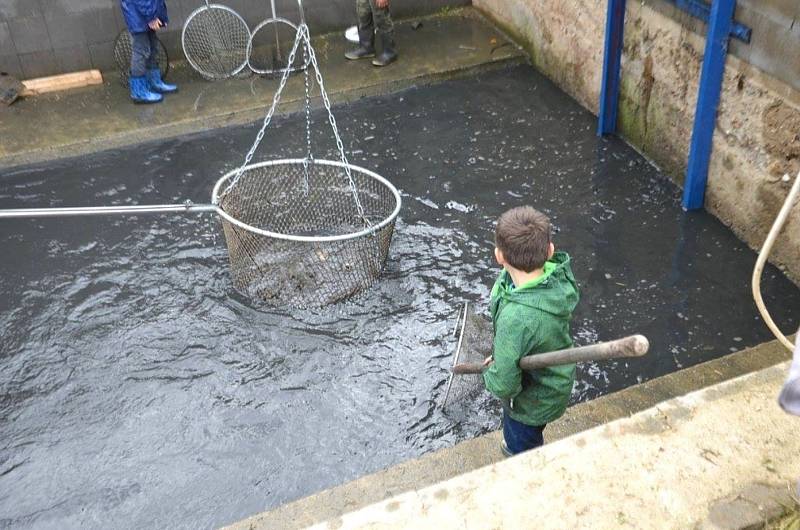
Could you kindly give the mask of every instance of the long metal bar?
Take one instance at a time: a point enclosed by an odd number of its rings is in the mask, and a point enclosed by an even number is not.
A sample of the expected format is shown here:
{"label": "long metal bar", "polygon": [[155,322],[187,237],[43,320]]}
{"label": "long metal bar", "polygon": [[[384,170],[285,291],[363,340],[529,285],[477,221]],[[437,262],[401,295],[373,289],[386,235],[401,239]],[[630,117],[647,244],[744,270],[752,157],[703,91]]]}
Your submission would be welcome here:
{"label": "long metal bar", "polygon": [[733,16],[737,0],[714,0],[711,10],[709,27],[707,35],[701,72],[697,102],[683,195],[683,207],[688,210],[701,209],[704,204],[704,197],[717,113]]}
{"label": "long metal bar", "polygon": [[[278,24],[277,22],[273,24],[274,28],[276,44],[276,49],[277,57],[280,58],[280,42],[278,32]],[[275,4],[275,0],[271,0],[271,4],[272,20],[277,19],[276,9]]]}
{"label": "long metal bar", "polygon": [[[700,0],[668,0],[679,9],[703,21],[708,24],[710,19],[711,11],[710,5]],[[749,44],[751,40],[752,32],[751,28],[735,21],[733,21],[729,35]]]}
{"label": "long metal bar", "polygon": [[597,132],[598,136],[614,133],[616,129],[620,82],[621,58],[623,45],[624,23],[626,0],[608,0],[605,36],[601,91],[600,98],[598,128]]}
{"label": "long metal bar", "polygon": [[20,209],[8,209],[0,210],[0,219],[44,217],[86,216],[107,215],[133,215],[167,213],[173,212],[182,213],[218,212],[218,206],[211,204],[196,204],[188,202],[183,204],[151,205],[119,206],[87,207],[32,208]]}
{"label": "long metal bar", "polygon": [[[465,330],[468,311],[468,302],[465,302],[463,308],[462,316],[463,316],[459,338],[453,360],[453,368],[458,364]],[[454,378],[455,372],[453,372],[451,367],[451,373],[449,377],[442,405],[443,409],[447,404],[448,400]]]}

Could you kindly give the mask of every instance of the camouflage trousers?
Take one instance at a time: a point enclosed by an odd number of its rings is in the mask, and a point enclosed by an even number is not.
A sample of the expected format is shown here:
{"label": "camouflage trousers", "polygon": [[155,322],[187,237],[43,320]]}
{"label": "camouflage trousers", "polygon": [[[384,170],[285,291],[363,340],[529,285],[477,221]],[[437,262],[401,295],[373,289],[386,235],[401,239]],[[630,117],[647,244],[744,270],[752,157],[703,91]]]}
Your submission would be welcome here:
{"label": "camouflage trousers", "polygon": [[391,37],[393,34],[394,27],[389,8],[378,8],[375,4],[375,0],[356,0],[356,8],[358,20],[358,26],[359,32],[372,35],[377,27],[377,33]]}

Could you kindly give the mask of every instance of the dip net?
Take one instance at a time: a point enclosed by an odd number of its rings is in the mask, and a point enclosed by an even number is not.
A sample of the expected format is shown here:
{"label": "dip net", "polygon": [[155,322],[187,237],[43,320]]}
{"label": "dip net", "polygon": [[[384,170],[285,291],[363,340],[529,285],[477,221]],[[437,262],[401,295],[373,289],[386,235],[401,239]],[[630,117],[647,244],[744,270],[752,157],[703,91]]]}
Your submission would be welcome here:
{"label": "dip net", "polygon": [[[457,346],[453,358],[453,366],[463,363],[480,364],[493,352],[493,325],[489,319],[470,310],[466,302],[459,315],[457,333],[459,337]],[[463,405],[480,394],[484,390],[483,378],[481,374],[451,374],[442,403],[443,408]]]}
{"label": "dip net", "polygon": [[[219,180],[212,193],[212,203],[218,206],[228,247],[232,277],[236,288],[248,296],[275,305],[288,305],[298,307],[320,307],[351,297],[369,287],[380,274],[386,260],[401,200],[398,191],[391,183],[376,173],[353,165],[348,162],[306,25],[302,23],[298,29],[287,62],[292,65],[302,44],[305,65],[305,88],[306,154],[305,158],[251,163],[280,100],[290,69],[284,69],[270,109],[242,166]],[[309,72],[312,67],[339,155],[338,161],[316,160],[311,152],[311,100]]]}

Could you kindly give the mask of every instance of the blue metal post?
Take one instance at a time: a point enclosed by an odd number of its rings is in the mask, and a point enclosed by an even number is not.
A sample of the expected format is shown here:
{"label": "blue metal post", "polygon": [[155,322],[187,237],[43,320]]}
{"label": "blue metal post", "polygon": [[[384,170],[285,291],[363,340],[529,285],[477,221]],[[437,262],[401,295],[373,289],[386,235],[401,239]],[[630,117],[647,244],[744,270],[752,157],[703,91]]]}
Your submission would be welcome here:
{"label": "blue metal post", "polygon": [[608,0],[605,36],[603,68],[599,110],[598,135],[610,134],[616,132],[616,127],[620,82],[621,57],[623,45],[624,21],[626,0]]}
{"label": "blue metal post", "polygon": [[706,184],[713,137],[729,39],[736,4],[736,0],[714,0],[712,5],[701,73],[698,95],[683,196],[683,207],[688,210],[703,208]]}

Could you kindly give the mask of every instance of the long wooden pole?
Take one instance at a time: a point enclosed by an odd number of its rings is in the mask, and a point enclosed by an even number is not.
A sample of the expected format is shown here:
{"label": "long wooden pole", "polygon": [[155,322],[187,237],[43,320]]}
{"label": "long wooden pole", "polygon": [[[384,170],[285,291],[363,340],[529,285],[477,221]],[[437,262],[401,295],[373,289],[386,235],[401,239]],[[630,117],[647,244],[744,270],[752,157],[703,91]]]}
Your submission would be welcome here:
{"label": "long wooden pole", "polygon": [[[626,357],[637,357],[645,355],[649,349],[649,342],[647,338],[641,335],[633,335],[624,338],[590,345],[531,355],[522,358],[519,363],[520,368],[525,371],[535,370],[541,368],[566,364]],[[488,367],[484,365],[473,363],[463,363],[452,366],[452,374],[480,374]]]}

